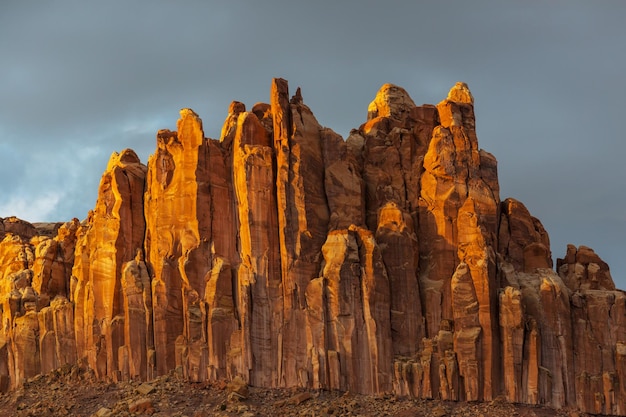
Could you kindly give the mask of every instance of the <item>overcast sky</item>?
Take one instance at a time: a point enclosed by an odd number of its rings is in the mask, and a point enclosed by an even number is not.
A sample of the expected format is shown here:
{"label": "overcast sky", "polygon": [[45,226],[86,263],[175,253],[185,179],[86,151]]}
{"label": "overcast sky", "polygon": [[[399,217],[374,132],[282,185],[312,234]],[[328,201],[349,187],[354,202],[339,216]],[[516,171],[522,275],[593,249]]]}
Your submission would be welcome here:
{"label": "overcast sky", "polygon": [[145,163],[155,148],[155,133],[160,128],[174,129],[180,108],[191,107],[202,117],[206,136],[217,138],[231,100],[244,101],[249,109],[256,101],[268,102],[271,77],[288,78],[292,93],[301,85],[304,99],[321,123],[344,135],[365,121],[368,105],[381,85],[389,81],[405,88],[416,103],[438,103],[457,80],[467,82],[474,96],[479,145],[497,157],[502,198],[511,196],[524,202],[534,216],[540,219],[550,234],[554,259],[564,256],[566,243],[590,246],[610,264],[613,277],[620,288],[626,288],[626,178],[624,121],[626,117],[626,1],[440,1],[432,2],[382,1],[99,1],[56,1],[34,2],[2,0],[0,10],[0,217],[15,215],[30,221],[64,221],[76,217],[83,219],[95,203],[100,177],[112,152],[133,147]]}

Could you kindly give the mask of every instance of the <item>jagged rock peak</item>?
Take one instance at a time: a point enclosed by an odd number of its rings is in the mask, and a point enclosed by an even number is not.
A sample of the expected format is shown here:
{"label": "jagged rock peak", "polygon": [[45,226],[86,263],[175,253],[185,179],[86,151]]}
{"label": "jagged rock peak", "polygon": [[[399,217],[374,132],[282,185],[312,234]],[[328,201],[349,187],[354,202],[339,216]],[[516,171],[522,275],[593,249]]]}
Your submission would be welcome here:
{"label": "jagged rock peak", "polygon": [[563,259],[557,259],[557,271],[563,279],[566,284],[572,291],[582,290],[605,290],[612,291],[616,289],[614,282],[611,276],[609,266],[595,253],[593,249],[582,245],[577,248],[573,244],[568,244],[566,254]]}
{"label": "jagged rock peak", "polygon": [[299,86],[296,90],[296,92],[289,102],[292,104],[301,104],[303,103],[303,99],[301,89]]}
{"label": "jagged rock peak", "polygon": [[14,216],[10,216],[5,218],[0,218],[0,241],[4,238],[6,234],[10,234],[19,236],[27,240],[31,238],[36,235],[36,228],[30,223]]}
{"label": "jagged rock peak", "polygon": [[110,171],[114,166],[118,166],[123,167],[127,164],[139,163],[141,162],[134,150],[128,148],[120,152],[113,152],[109,160],[107,167],[107,171]]}
{"label": "jagged rock peak", "polygon": [[458,103],[465,103],[472,104],[474,103],[474,99],[470,90],[467,84],[463,82],[457,82],[450,90],[448,94],[447,99]]}
{"label": "jagged rock peak", "polygon": [[220,142],[224,143],[226,146],[229,145],[234,137],[237,125],[238,115],[246,111],[246,107],[244,103],[237,101],[232,101],[229,107],[228,114],[224,122],[221,132],[220,138]]}
{"label": "jagged rock peak", "polygon": [[182,108],[180,111],[180,115],[181,119],[184,119],[186,117],[191,116],[199,119],[199,117],[192,109],[188,108]]}
{"label": "jagged rock peak", "polygon": [[394,84],[386,83],[378,91],[374,100],[369,104],[367,120],[371,120],[377,117],[389,117],[400,120],[403,120],[410,110],[416,106],[406,90]]}
{"label": "jagged rock peak", "polygon": [[204,138],[203,127],[201,118],[190,108],[184,108],[180,110],[180,118],[177,122],[177,136],[180,143],[182,144],[183,148],[193,149],[199,147]]}
{"label": "jagged rock peak", "polygon": [[229,107],[229,114],[237,114],[246,111],[246,107],[244,103],[237,101],[232,101]]}

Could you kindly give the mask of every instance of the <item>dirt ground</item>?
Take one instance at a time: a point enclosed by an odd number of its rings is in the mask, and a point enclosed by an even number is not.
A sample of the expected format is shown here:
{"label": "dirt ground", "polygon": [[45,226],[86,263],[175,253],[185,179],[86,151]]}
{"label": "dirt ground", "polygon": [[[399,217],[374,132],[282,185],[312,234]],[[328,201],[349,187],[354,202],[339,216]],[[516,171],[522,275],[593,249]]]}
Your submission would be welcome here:
{"label": "dirt ground", "polygon": [[141,415],[187,417],[228,416],[252,417],[259,416],[336,416],[455,417],[583,417],[587,415],[570,410],[554,410],[543,407],[513,405],[500,400],[483,403],[467,403],[424,400],[399,399],[392,396],[364,396],[341,392],[254,388],[239,384],[214,383],[210,384],[184,382],[173,373],[146,383],[135,381],[116,383],[95,382],[93,376],[74,367],[57,370],[47,375],[40,375],[26,382],[23,387],[15,391],[0,395],[0,417],[53,416],[83,416],[88,417],[137,416]]}

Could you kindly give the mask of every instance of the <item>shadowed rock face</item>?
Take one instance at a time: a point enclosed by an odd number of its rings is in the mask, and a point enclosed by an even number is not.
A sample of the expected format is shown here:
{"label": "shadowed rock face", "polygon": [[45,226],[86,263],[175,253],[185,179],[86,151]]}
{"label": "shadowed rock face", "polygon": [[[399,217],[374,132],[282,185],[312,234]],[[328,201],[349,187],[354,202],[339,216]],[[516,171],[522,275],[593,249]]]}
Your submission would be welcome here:
{"label": "shadowed rock face", "polygon": [[112,156],[101,182],[96,206],[84,222],[36,225],[14,218],[0,219],[0,289],[3,327],[0,333],[0,389],[16,388],[27,378],[79,361],[89,366],[99,379],[148,380],[175,369],[191,382],[239,378],[254,386],[336,389],[369,394],[392,392],[402,396],[486,402],[502,395],[511,402],[578,408],[584,412],[626,415],[626,296],[614,286],[608,266],[590,248],[569,246],[554,272],[548,233],[520,202],[512,199],[500,200],[496,158],[479,147],[475,130],[474,99],[466,84],[458,82],[440,104],[417,106],[404,89],[385,83],[367,110],[367,121],[345,139],[319,124],[298,90],[290,97],[287,81],[275,78],[271,85],[269,103],[256,103],[249,112],[242,102],[231,103],[219,140],[204,138],[201,118],[190,109],[181,110],[176,131],[159,130],[156,150],[145,166],[130,149]]}

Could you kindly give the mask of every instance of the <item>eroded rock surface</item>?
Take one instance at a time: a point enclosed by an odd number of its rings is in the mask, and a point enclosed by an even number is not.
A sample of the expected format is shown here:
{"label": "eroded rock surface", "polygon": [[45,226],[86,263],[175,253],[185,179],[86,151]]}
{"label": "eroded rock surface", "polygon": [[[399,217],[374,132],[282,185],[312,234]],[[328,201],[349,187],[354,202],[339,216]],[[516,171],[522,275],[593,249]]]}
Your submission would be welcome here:
{"label": "eroded rock surface", "polygon": [[441,104],[417,106],[405,89],[385,83],[367,109],[367,121],[345,138],[318,123],[298,88],[292,97],[286,80],[276,79],[271,83],[269,103],[255,103],[248,112],[245,104],[235,101],[230,104],[219,139],[205,138],[201,118],[189,108],[181,110],[176,131],[162,130],[157,133],[157,149],[145,166],[131,149],[113,154],[101,180],[97,203],[85,221],[34,225],[14,217],[0,219],[0,288],[3,327],[0,333],[0,390],[14,389],[30,378],[75,362],[88,367],[96,379],[120,381],[152,380],[173,371],[189,381],[237,381],[244,386],[342,390],[365,394],[393,393],[404,397],[461,401],[489,401],[501,396],[511,402],[577,408],[585,412],[626,415],[626,295],[614,286],[608,265],[589,248],[569,246],[554,272],[549,236],[539,221],[516,199],[500,200],[496,158],[478,147],[474,115],[474,99],[466,83],[456,83]]}

